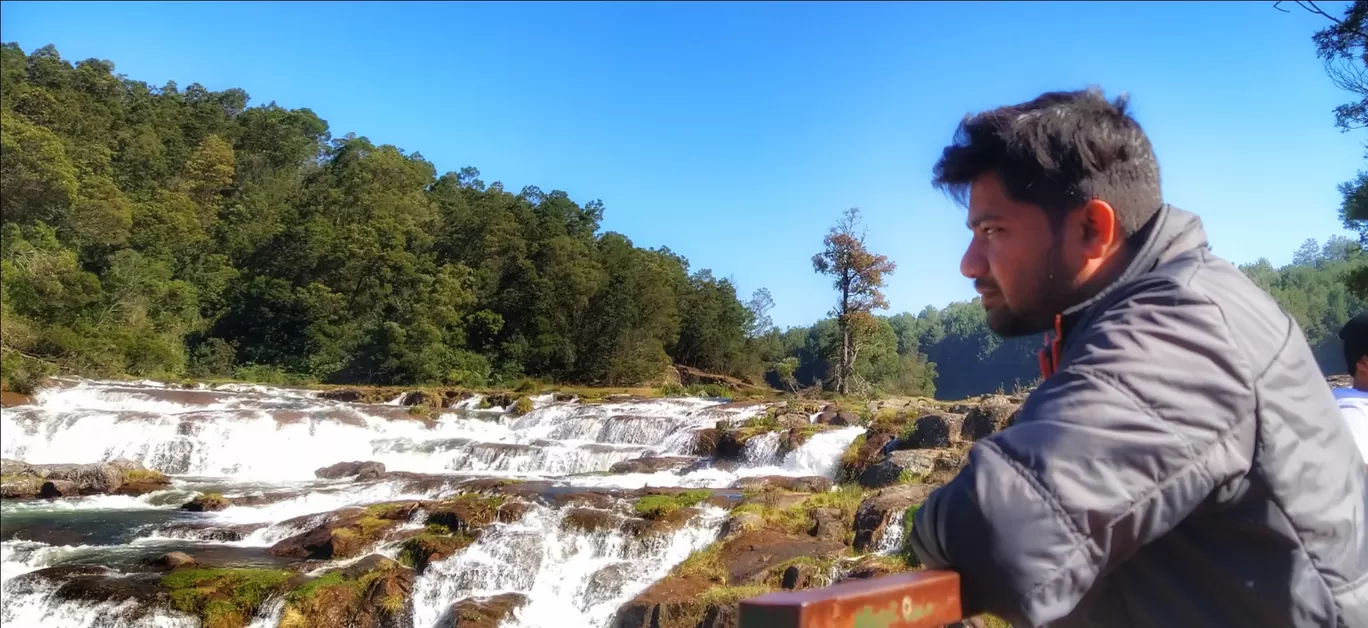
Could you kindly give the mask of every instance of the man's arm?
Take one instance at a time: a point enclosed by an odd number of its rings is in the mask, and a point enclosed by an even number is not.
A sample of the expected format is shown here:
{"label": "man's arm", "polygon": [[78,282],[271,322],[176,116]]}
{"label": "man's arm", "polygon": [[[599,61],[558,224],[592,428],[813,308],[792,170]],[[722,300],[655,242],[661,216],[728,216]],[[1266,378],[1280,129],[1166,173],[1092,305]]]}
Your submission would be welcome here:
{"label": "man's arm", "polygon": [[1248,468],[1253,442],[1253,396],[1239,350],[1230,341],[1219,309],[1172,286],[1161,298],[1135,298],[1112,308],[1071,344],[1066,366],[1031,394],[1014,426],[976,443],[965,467],[953,481],[932,493],[916,514],[910,544],[926,566],[960,571],[966,612],[989,611],[1021,624],[1040,625],[1069,614],[1097,579],[1187,517],[1218,485]]}

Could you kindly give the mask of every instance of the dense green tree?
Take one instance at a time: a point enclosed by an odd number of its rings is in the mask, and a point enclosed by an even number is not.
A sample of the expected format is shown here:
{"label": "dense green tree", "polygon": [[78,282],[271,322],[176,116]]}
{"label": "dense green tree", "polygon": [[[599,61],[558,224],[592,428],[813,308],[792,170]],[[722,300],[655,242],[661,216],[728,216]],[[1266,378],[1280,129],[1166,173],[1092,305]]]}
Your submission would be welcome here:
{"label": "dense green tree", "polygon": [[[820,389],[835,379],[877,394],[959,397],[1028,385],[1035,378],[1037,338],[1003,341],[988,331],[981,306],[972,301],[891,316],[873,314],[887,306],[879,289],[893,262],[864,250],[853,211],[833,230],[813,268],[830,274],[842,299],[830,316],[809,326],[777,330],[770,319],[774,298],[763,288],[741,301],[734,282],[697,268],[672,250],[638,248],[624,235],[600,230],[605,205],[530,186],[513,193],[471,167],[442,174],[422,156],[351,134],[336,138],[312,110],[253,105],[242,90],[211,91],[198,84],[154,86],[116,74],[108,61],[67,62],[49,45],[26,55],[16,44],[0,45],[0,377],[17,389],[58,371],[98,376],[243,377],[279,383],[293,379],[347,383],[507,385],[524,378],[611,385],[659,382],[670,364],[686,365],[792,391]],[[1323,246],[1309,241],[1283,269],[1261,261],[1242,268],[1298,319],[1326,372],[1343,371],[1335,331],[1366,304],[1343,281],[1366,267],[1359,242],[1334,237]]]}
{"label": "dense green tree", "polygon": [[767,359],[781,357],[765,323],[737,297],[734,285],[668,251],[637,248],[623,235],[599,232],[605,206],[530,186],[515,194],[483,180],[473,167],[440,175],[422,156],[351,134],[337,139],[311,110],[249,105],[242,90],[211,91],[198,84],[153,86],[118,75],[108,61],[67,62],[49,45],[26,55],[15,43],[0,47],[0,210],[3,214],[4,365],[6,374],[69,371],[106,374],[285,377],[339,382],[497,384],[528,377],[615,385],[656,381],[672,361],[759,381]]}

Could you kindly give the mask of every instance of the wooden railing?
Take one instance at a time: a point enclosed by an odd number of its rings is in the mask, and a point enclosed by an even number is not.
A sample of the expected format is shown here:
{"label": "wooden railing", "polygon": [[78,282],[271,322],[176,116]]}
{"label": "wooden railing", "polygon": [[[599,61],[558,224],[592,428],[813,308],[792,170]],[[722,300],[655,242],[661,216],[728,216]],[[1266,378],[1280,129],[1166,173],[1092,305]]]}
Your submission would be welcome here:
{"label": "wooden railing", "polygon": [[951,571],[920,571],[847,582],[819,589],[776,592],[741,601],[739,611],[739,628],[936,628],[962,620],[959,574]]}

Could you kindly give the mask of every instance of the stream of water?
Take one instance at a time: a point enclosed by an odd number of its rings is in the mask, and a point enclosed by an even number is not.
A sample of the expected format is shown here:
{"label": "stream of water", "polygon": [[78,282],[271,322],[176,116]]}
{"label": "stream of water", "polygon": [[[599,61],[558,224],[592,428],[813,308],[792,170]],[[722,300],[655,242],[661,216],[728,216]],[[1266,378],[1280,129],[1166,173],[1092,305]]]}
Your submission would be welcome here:
{"label": "stream of water", "polygon": [[[478,397],[442,412],[434,421],[417,420],[397,399],[379,405],[326,401],[310,391],[241,385],[187,389],[151,382],[100,382],[80,380],[39,391],[33,405],[6,408],[0,415],[0,456],[30,463],[93,463],[125,458],[172,476],[171,487],[138,497],[112,496],[0,501],[0,621],[6,626],[198,626],[196,619],[165,609],[133,609],[120,600],[95,604],[59,600],[52,582],[24,575],[51,566],[90,565],[133,571],[144,559],[177,550],[198,556],[229,556],[235,565],[280,566],[281,560],[266,554],[264,548],[316,525],[317,518],[344,507],[407,499],[438,499],[455,494],[458,481],[486,477],[545,481],[566,491],[670,487],[727,488],[748,475],[832,476],[841,453],[863,428],[839,428],[817,434],[799,448],[781,455],[779,432],[749,440],[743,462],[722,465],[704,457],[671,472],[611,473],[614,464],[647,456],[692,457],[698,432],[724,420],[741,423],[765,407],[687,398],[584,404],[537,395],[531,412],[517,417],[501,408],[479,409]],[[413,584],[413,618],[417,628],[430,628],[455,601],[505,593],[521,593],[529,599],[503,625],[520,627],[609,626],[618,608],[690,554],[714,541],[726,512],[711,506],[677,530],[642,541],[617,531],[581,532],[560,525],[568,509],[537,504],[515,523],[496,524],[468,548],[427,568]],[[342,461],[378,461],[390,472],[422,474],[446,481],[416,482],[387,475],[373,481],[316,479],[314,470]],[[179,506],[202,492],[274,496],[259,505],[236,505],[217,512],[187,512]],[[278,625],[283,605],[277,601],[261,609],[251,626],[266,628]],[[203,529],[241,529],[237,535],[206,534]],[[398,547],[386,546],[371,551],[393,557]]]}

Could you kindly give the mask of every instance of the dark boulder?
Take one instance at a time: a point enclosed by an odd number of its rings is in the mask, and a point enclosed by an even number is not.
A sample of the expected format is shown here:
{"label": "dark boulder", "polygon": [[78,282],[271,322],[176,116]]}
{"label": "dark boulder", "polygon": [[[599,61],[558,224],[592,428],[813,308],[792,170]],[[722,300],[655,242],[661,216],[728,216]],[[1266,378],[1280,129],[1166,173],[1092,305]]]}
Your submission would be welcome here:
{"label": "dark boulder", "polygon": [[322,479],[339,479],[349,477],[353,477],[359,480],[366,480],[375,479],[385,474],[386,468],[383,463],[371,461],[352,461],[350,462],[340,462],[329,466],[316,469],[314,473],[315,477]]}

